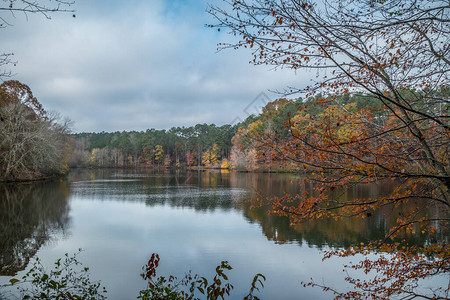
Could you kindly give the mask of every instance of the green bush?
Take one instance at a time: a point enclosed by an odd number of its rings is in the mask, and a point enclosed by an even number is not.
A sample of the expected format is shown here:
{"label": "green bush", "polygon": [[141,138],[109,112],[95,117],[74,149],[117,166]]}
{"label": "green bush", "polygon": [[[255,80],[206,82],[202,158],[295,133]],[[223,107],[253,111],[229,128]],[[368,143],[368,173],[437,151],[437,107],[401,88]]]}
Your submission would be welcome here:
{"label": "green bush", "polygon": [[16,285],[23,299],[41,299],[72,300],[84,299],[97,300],[106,299],[105,295],[106,291],[105,287],[101,287],[100,281],[94,282],[91,281],[88,267],[83,267],[81,263],[77,259],[77,255],[81,252],[81,248],[79,252],[70,256],[66,253],[63,259],[59,258],[54,264],[54,268],[49,271],[44,267],[40,259],[36,258],[31,269],[23,276],[21,280],[14,278],[10,280],[11,285]]}

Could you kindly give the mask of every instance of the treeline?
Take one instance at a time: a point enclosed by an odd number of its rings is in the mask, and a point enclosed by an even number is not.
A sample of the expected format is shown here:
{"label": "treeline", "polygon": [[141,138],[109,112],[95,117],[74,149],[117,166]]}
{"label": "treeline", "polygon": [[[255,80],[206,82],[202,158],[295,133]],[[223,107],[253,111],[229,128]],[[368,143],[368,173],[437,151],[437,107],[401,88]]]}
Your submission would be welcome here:
{"label": "treeline", "polygon": [[[314,115],[318,116],[326,111],[330,104],[318,101],[321,96],[317,98],[290,100],[281,98],[267,104],[258,116],[252,115],[242,122],[234,125],[217,126],[213,124],[199,124],[189,127],[174,127],[168,130],[149,129],[145,131],[85,133],[73,134],[72,147],[73,151],[69,163],[71,167],[192,167],[229,168],[243,170],[272,170],[277,171],[287,169],[273,159],[274,149],[269,149],[268,145],[263,140],[270,136],[282,141],[288,139],[290,134],[289,123],[301,114]],[[336,105],[343,106],[353,111],[362,108],[371,108],[375,114],[380,114],[378,102],[362,94],[347,94],[331,100]]]}
{"label": "treeline", "polygon": [[239,125],[233,126],[229,125],[217,126],[213,124],[199,124],[189,127],[174,127],[168,130],[149,129],[145,131],[85,133],[73,134],[72,148],[74,149],[70,163],[72,167],[82,167],[86,166],[97,167],[195,167],[203,166],[227,168],[229,155],[232,147],[231,140]]}
{"label": "treeline", "polygon": [[[218,126],[211,124],[199,124],[189,127],[174,127],[168,130],[149,129],[145,131],[85,133],[72,134],[72,154],[69,161],[71,167],[191,167],[228,168],[251,171],[299,171],[291,160],[295,150],[290,148],[296,139],[293,133],[298,133],[324,130],[324,117],[330,123],[335,122],[337,138],[342,140],[349,139],[350,135],[358,130],[358,126],[351,120],[351,116],[363,112],[374,122],[382,123],[387,121],[391,112],[384,110],[377,99],[362,93],[327,96],[320,95],[306,99],[299,98],[295,100],[281,98],[267,104],[259,115],[252,115],[239,124]],[[434,110],[443,108],[434,106],[432,102],[424,102],[425,109]]]}
{"label": "treeline", "polygon": [[5,81],[0,86],[0,181],[32,180],[62,174],[68,171],[69,150],[67,142],[68,122],[61,122],[57,114],[48,113],[34,96],[28,86],[17,81]]}
{"label": "treeline", "polygon": [[[360,138],[359,132],[374,132],[379,128],[387,127],[402,128],[400,124],[395,124],[395,112],[382,107],[380,101],[368,95],[360,93],[326,96],[319,95],[315,98],[291,100],[281,98],[267,104],[258,116],[249,116],[244,122],[234,125],[199,124],[189,127],[174,127],[168,130],[149,129],[145,131],[85,133],[69,134],[68,122],[61,122],[57,115],[46,112],[27,86],[17,81],[7,81],[0,85],[0,181],[29,180],[66,173],[70,167],[135,167],[196,168],[200,167],[217,168],[230,168],[239,170],[286,171],[306,171],[304,166],[312,163],[313,154],[299,148],[300,143],[314,142],[320,144],[320,140],[331,139],[338,144],[347,144]],[[448,107],[432,100],[448,97],[449,89],[444,88],[438,91],[428,92],[429,97],[413,99],[414,92],[404,89],[403,96],[423,111],[435,115],[444,115],[448,113]],[[315,163],[323,164],[323,160]]]}
{"label": "treeline", "polygon": [[[253,171],[257,170],[270,171],[307,171],[307,166],[313,164],[320,165],[322,161],[313,162],[314,153],[305,151],[301,148],[300,144],[318,143],[322,140],[331,139],[335,141],[336,145],[346,145],[361,138],[360,133],[367,132],[369,125],[375,131],[379,128],[390,127],[402,129],[402,124],[394,124],[396,112],[383,107],[382,103],[372,96],[361,93],[352,94],[319,96],[306,99],[289,100],[282,98],[267,104],[262,110],[261,115],[249,117],[238,129],[232,140],[233,146],[230,153],[230,165],[232,169]],[[420,98],[414,97],[414,92],[406,89],[402,92],[402,96],[408,99],[423,111],[435,115],[447,115],[449,107],[432,100],[449,97],[449,88],[443,88],[438,91],[427,92],[432,96]]]}

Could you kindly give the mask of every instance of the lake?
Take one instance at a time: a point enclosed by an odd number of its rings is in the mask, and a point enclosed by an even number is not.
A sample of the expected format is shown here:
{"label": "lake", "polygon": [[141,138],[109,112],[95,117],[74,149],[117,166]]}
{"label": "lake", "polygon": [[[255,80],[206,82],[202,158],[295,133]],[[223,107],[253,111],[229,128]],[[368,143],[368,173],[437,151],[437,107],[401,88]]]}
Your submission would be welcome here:
{"label": "lake", "polygon": [[[300,192],[313,187],[300,176],[291,174],[219,172],[156,173],[106,169],[72,171],[67,179],[49,182],[0,185],[0,284],[7,282],[12,276],[21,277],[33,258],[38,257],[49,266],[58,258],[82,248],[79,260],[90,269],[92,279],[101,281],[106,286],[108,299],[135,299],[146,283],[140,278],[141,268],[153,253],[158,253],[161,259],[157,274],[182,276],[189,270],[212,279],[215,267],[225,260],[234,268],[227,273],[234,288],[230,299],[241,299],[247,294],[254,275],[261,272],[267,278],[264,289],[256,295],[264,299],[329,299],[333,296],[316,288],[303,288],[300,283],[311,279],[344,291],[348,287],[344,280],[343,264],[351,259],[332,259],[322,262],[323,251],[352,245],[376,238],[381,238],[395,218],[387,211],[379,211],[366,220],[354,220],[310,222],[290,228],[288,218],[266,215],[267,207],[251,208],[251,203],[244,201],[260,194],[271,196]],[[392,190],[392,184],[355,187],[342,193],[343,197],[375,196]],[[9,292],[5,292],[4,297],[13,297]]]}

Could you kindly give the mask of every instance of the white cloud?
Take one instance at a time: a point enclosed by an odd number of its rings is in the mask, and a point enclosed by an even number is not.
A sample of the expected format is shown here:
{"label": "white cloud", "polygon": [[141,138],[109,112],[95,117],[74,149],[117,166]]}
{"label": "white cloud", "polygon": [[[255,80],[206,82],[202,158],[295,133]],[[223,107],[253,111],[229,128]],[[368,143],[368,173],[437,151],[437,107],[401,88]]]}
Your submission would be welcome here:
{"label": "white cloud", "polygon": [[268,71],[270,67],[249,65],[250,53],[243,51],[223,51],[216,54],[216,43],[228,36],[203,27],[204,23],[212,21],[205,11],[206,7],[204,0],[188,6],[184,2],[144,1],[131,1],[108,4],[99,0],[95,5],[86,0],[77,0],[77,18],[66,15],[57,15],[50,21],[34,16],[27,22],[17,16],[17,25],[3,30],[2,50],[13,49],[20,64],[12,71],[17,73],[16,79],[29,85],[46,109],[54,109],[74,120],[76,131],[91,131],[144,130],[150,127],[159,128],[168,128],[172,126],[189,126],[198,123],[210,123],[223,124],[232,121],[262,90],[283,88],[288,85],[304,85],[302,76],[295,76],[291,70]]}

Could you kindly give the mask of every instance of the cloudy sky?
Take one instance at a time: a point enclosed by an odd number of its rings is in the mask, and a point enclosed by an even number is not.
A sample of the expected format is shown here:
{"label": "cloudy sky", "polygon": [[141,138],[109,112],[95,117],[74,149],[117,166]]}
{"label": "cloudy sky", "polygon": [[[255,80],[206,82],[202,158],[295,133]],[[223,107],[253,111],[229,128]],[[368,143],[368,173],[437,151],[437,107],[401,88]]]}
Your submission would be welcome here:
{"label": "cloudy sky", "polygon": [[208,3],[222,5],[220,0],[193,0],[189,1],[173,0],[75,0],[76,19],[70,14],[55,14],[50,21],[40,15],[11,15],[0,13],[13,25],[0,30],[1,40],[0,53],[14,52],[14,59],[19,63],[11,68],[15,79],[27,84],[47,110],[54,110],[74,121],[73,131],[105,131],[144,130],[149,128],[166,129],[175,126],[189,126],[201,123],[227,124],[243,119],[266,101],[262,91],[272,100],[278,96],[268,90],[282,89],[289,85],[299,87],[306,86],[312,74],[294,72],[290,70],[273,70],[267,66],[254,66],[248,63],[252,53],[242,50],[229,50],[217,52],[217,43],[231,40],[232,36],[223,31],[219,32],[204,26],[214,21],[206,11]]}

